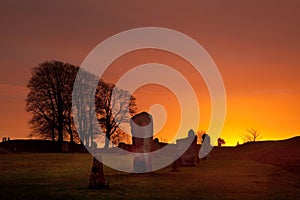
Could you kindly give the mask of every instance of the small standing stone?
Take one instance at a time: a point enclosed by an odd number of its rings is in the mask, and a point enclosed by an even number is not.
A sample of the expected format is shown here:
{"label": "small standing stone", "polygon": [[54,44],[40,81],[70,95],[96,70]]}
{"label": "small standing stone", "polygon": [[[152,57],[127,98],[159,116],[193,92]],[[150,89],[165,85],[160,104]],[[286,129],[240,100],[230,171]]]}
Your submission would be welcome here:
{"label": "small standing stone", "polygon": [[180,171],[179,168],[179,160],[175,160],[172,164],[172,172],[179,172]]}
{"label": "small standing stone", "polygon": [[105,184],[105,179],[104,175],[103,166],[102,162],[100,162],[101,158],[99,155],[97,160],[94,156],[93,161],[93,163],[91,173],[89,184],[89,188],[96,189],[106,188],[109,186]]}

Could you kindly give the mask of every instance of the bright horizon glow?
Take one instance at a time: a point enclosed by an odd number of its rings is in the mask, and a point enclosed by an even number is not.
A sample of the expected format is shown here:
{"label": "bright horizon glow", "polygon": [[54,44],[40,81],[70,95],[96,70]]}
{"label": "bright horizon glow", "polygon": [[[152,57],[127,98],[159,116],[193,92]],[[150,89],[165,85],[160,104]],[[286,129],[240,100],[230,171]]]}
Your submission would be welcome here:
{"label": "bright horizon glow", "polygon": [[[25,112],[25,101],[28,90],[26,86],[30,78],[30,72],[31,68],[46,60],[58,60],[79,66],[88,53],[100,42],[113,35],[128,29],[148,26],[165,27],[179,31],[193,38],[203,46],[215,62],[219,69],[224,81],[227,98],[227,114],[223,131],[220,137],[226,140],[226,145],[236,146],[237,142],[244,143],[241,137],[247,128],[254,128],[260,131],[262,135],[261,140],[278,140],[285,139],[300,135],[300,77],[300,42],[299,38],[300,32],[299,20],[300,16],[298,1],[240,1],[236,0],[216,3],[211,1],[192,1],[188,3],[176,0],[159,2],[121,1],[99,1],[92,5],[86,2],[69,2],[62,0],[59,6],[47,0],[42,3],[13,1],[0,2],[1,20],[0,51],[0,137],[21,138],[27,138],[30,132],[28,122],[30,115]],[[182,73],[192,84],[199,100],[200,114],[200,122],[198,130],[207,130],[210,118],[211,106],[207,89],[202,77],[194,76],[195,72],[187,62],[169,53],[150,50],[146,50],[142,52],[134,52],[120,58],[113,63],[104,78],[107,82],[114,82],[127,70],[140,64],[157,62],[170,66]],[[148,111],[151,105],[157,103],[155,98],[150,94],[160,95],[169,118],[157,137],[165,139],[170,138],[178,122],[178,106],[174,97],[164,88],[156,86],[146,86],[141,88],[135,93],[140,111]]]}
{"label": "bright horizon glow", "polygon": [[[292,127],[298,125],[295,123],[291,125],[297,117],[291,118],[284,120],[277,113],[286,113],[284,112],[295,113],[300,112],[299,109],[291,109],[291,105],[285,102],[293,102],[293,96],[281,90],[278,94],[276,91],[254,92],[251,95],[247,96],[241,94],[237,95],[231,95],[231,92],[227,85],[225,79],[225,86],[227,90],[227,114],[224,127],[220,137],[226,140],[225,146],[236,146],[237,142],[242,145],[243,141],[242,136],[248,128],[254,128],[261,132],[262,137],[261,140],[278,140],[290,138],[300,134]],[[156,50],[144,50],[133,52],[125,55],[116,60],[104,74],[104,79],[114,83],[122,73],[132,67],[150,60],[156,59],[173,67],[181,72],[193,82],[198,82],[196,90],[200,108],[200,123],[198,129],[193,131],[207,130],[208,125],[210,118],[210,104],[209,95],[204,82],[201,77],[195,78],[192,67],[185,61],[168,52],[163,52]],[[155,85],[147,85],[140,88],[134,93],[137,99],[137,104],[140,111],[149,111],[150,106],[156,103],[160,103],[164,104],[167,115],[165,126],[153,137],[161,140],[165,140],[169,141],[175,135],[179,122],[179,105],[174,95],[167,89],[161,86]],[[19,86],[0,85],[2,91],[6,91],[11,95],[26,96],[28,90],[23,87]],[[27,113],[28,118],[23,115],[19,115],[24,119],[25,130],[29,133],[28,126],[26,122],[29,117]],[[15,137],[9,134],[5,135],[2,136],[10,136],[11,139],[18,138],[26,139],[26,135],[20,133],[24,137]],[[8,109],[13,102],[3,102]],[[287,130],[286,133],[279,132],[281,126]],[[14,121],[7,121],[7,124],[14,126]],[[294,102],[293,106],[297,108],[298,104]],[[122,65],[122,70],[114,71],[120,69],[120,65]],[[187,136],[188,128],[185,133]],[[162,102],[158,102],[159,98]],[[111,76],[112,73],[116,76]],[[244,91],[238,91],[241,93]]]}

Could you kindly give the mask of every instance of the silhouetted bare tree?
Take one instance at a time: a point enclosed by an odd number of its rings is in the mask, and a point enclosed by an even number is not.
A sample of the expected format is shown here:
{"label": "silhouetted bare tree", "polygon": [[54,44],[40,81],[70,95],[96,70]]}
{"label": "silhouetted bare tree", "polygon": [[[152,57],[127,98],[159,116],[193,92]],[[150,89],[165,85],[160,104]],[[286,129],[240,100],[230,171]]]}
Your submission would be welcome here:
{"label": "silhouetted bare tree", "polygon": [[112,136],[116,131],[118,129],[119,129],[121,124],[125,123],[129,123],[131,116],[137,112],[137,107],[135,101],[136,101],[135,97],[131,96],[129,92],[118,88],[113,84],[101,84],[96,93],[96,110],[102,130],[104,130],[106,138],[105,141],[105,148],[109,148],[109,143]]}
{"label": "silhouetted bare tree", "polygon": [[225,140],[221,138],[218,138],[217,143],[218,141],[218,146],[220,147],[225,144]]}
{"label": "silhouetted bare tree", "polygon": [[[126,91],[118,88],[113,84],[107,84],[102,80],[98,81],[98,78],[87,72],[80,70],[80,76],[77,77],[77,84],[75,84],[73,94],[73,108],[74,113],[77,117],[77,125],[81,140],[85,145],[90,147],[94,138],[97,137],[102,138],[101,132],[105,133],[103,139],[104,139],[105,147],[109,147],[110,142],[115,145],[126,138],[120,127],[123,123],[128,123],[131,115],[135,113],[137,109],[135,102],[135,98]],[[97,85],[95,92],[94,90],[94,85]]]}
{"label": "silhouetted bare tree", "polygon": [[53,140],[56,140],[61,143],[64,139],[64,134],[68,133],[71,143],[74,139],[73,131],[69,131],[72,127],[70,118],[71,108],[71,104],[70,100],[72,93],[72,89],[78,68],[70,64],[57,61],[46,61],[37,66],[32,69],[32,76],[27,86],[29,90],[26,101],[26,110],[32,114],[32,118],[29,122],[32,129],[32,136],[38,135],[44,138],[49,138]]}
{"label": "silhouetted bare tree", "polygon": [[77,128],[81,141],[86,147],[91,147],[94,139],[95,135],[100,133],[99,124],[98,120],[96,119],[95,104],[95,87],[99,88],[102,84],[106,84],[102,80],[98,81],[98,77],[94,75],[83,70],[80,70],[77,77],[73,92],[73,114],[76,118]]}
{"label": "silhouetted bare tree", "polygon": [[[96,134],[100,134],[100,128],[104,130],[107,141],[105,141],[105,146],[108,147],[110,138],[115,132],[120,133],[120,138],[123,137],[119,128],[122,123],[128,123],[130,118],[130,114],[134,114],[137,109],[135,102],[135,98],[126,91],[119,89],[112,84],[108,84],[101,80],[99,81],[97,76],[83,70],[78,71],[79,68],[70,64],[57,61],[47,61],[33,68],[32,72],[32,76],[27,86],[30,90],[27,96],[26,103],[26,110],[32,114],[32,118],[29,122],[31,126],[32,130],[31,136],[37,136],[62,143],[66,135],[72,143],[74,140],[79,141],[79,137],[86,146],[91,147],[94,138]],[[78,132],[75,126],[74,119],[75,114],[77,118],[77,123]],[[118,134],[114,134],[113,140],[118,141]],[[77,80],[75,86],[74,85],[77,73],[81,73]],[[74,100],[72,106],[72,96]]]}
{"label": "silhouetted bare tree", "polygon": [[112,144],[116,146],[119,146],[117,145],[121,142],[123,142],[128,140],[129,135],[122,130],[123,129],[117,128],[119,129],[116,129],[115,133],[111,135],[111,138],[110,139]]}
{"label": "silhouetted bare tree", "polygon": [[253,128],[249,129],[247,129],[246,132],[248,133],[243,134],[242,139],[243,137],[244,142],[253,142],[258,141],[262,137],[260,132],[257,130]]}

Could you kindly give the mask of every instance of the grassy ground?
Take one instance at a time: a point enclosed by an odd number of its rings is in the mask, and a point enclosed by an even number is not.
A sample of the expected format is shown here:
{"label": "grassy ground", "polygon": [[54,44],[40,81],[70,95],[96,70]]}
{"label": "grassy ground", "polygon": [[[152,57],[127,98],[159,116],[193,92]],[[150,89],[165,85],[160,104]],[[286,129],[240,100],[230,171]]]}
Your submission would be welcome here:
{"label": "grassy ground", "polygon": [[87,154],[27,154],[0,154],[0,199],[300,199],[300,183],[299,176],[288,172],[280,168],[270,165],[261,164],[254,161],[224,160],[211,160],[201,162],[200,167],[185,167],[180,168],[180,172],[172,172],[170,167],[163,169],[152,174],[131,174],[121,173],[105,167],[106,176],[110,178],[110,189],[100,190],[93,190],[87,189],[92,161],[92,157]]}

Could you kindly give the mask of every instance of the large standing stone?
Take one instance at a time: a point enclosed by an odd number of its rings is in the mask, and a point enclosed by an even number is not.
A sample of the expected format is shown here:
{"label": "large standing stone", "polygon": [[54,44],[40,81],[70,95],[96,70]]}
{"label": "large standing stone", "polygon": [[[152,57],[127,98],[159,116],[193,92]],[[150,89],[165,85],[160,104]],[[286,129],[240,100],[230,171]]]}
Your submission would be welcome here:
{"label": "large standing stone", "polygon": [[142,112],[132,117],[130,122],[132,135],[133,152],[137,153],[141,153],[142,154],[136,154],[136,155],[133,161],[134,167],[134,171],[138,173],[147,172],[145,171],[150,171],[152,166],[150,156],[142,153],[150,153],[152,148],[151,148],[153,141],[153,123],[152,116],[146,112]]}
{"label": "large standing stone", "polygon": [[132,142],[134,150],[134,152],[140,153],[144,153],[151,152],[151,145],[153,141],[153,125],[152,116],[146,112],[142,112],[132,117],[130,122],[132,135]]}

